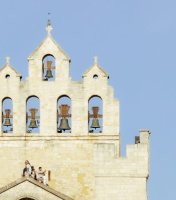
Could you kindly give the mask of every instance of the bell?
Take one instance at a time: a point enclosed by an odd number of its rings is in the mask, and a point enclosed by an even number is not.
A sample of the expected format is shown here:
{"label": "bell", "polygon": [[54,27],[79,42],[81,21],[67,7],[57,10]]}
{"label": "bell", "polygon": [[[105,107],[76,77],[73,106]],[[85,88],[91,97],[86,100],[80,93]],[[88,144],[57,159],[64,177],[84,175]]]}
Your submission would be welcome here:
{"label": "bell", "polygon": [[36,121],[37,120],[31,120],[30,123],[29,128],[33,128],[31,129],[35,128],[38,128]]}
{"label": "bell", "polygon": [[63,130],[63,131],[72,129],[69,127],[68,119],[64,118],[62,119],[61,119],[59,128],[57,129],[59,130]]}
{"label": "bell", "polygon": [[45,77],[49,79],[49,78],[53,78],[52,71],[53,70],[49,69],[46,71],[46,73]]}
{"label": "bell", "polygon": [[98,118],[94,118],[93,117],[92,122],[91,128],[96,128],[94,129],[99,128],[100,128],[99,122]]}
{"label": "bell", "polygon": [[5,118],[5,122],[4,122],[3,126],[12,126],[11,121],[10,123],[10,118]]}

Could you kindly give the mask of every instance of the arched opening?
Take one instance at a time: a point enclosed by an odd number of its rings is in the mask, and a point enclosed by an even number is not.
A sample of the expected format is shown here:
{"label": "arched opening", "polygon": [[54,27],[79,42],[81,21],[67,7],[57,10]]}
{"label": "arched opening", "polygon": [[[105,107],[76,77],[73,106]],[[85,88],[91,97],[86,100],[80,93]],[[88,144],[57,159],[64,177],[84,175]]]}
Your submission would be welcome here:
{"label": "arched opening", "polygon": [[55,80],[55,59],[53,55],[48,54],[44,56],[42,60],[42,77],[44,81],[51,81]]}
{"label": "arched opening", "polygon": [[10,77],[9,73],[8,75],[7,73],[5,76],[6,79],[9,79]]}
{"label": "arched opening", "polygon": [[40,103],[39,98],[35,96],[32,96],[28,98],[26,102],[26,129],[28,133],[39,133],[40,121]]}
{"label": "arched opening", "polygon": [[64,132],[65,133],[71,133],[71,100],[68,96],[64,95],[60,97],[59,96],[57,103],[57,132],[60,133]]}
{"label": "arched opening", "polygon": [[13,103],[11,98],[7,97],[8,98],[4,98],[2,102],[2,129],[3,133],[12,133],[13,131]]}
{"label": "arched opening", "polygon": [[95,95],[91,97],[90,96],[88,103],[88,128],[89,133],[101,133],[103,130],[103,114],[102,116],[103,110],[103,103],[101,97],[100,97],[96,95]]}
{"label": "arched opening", "polygon": [[35,200],[31,198],[26,198],[28,197],[20,199],[21,200]]}

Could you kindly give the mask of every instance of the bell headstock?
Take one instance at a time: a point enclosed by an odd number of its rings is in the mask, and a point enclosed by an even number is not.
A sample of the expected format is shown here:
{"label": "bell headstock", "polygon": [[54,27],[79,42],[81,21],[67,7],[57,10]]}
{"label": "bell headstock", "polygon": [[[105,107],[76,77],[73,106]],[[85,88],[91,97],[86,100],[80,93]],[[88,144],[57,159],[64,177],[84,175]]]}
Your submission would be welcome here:
{"label": "bell headstock", "polygon": [[99,112],[99,107],[97,106],[93,106],[92,109],[93,114],[90,114],[89,112],[89,118],[96,118],[94,119],[100,118],[103,116],[97,112]]}
{"label": "bell headstock", "polygon": [[38,118],[38,116],[36,116],[36,114],[38,111],[39,110],[35,108],[31,108],[30,110],[29,108],[29,111],[31,115],[32,116],[27,116],[33,120],[36,120],[34,119]]}
{"label": "bell headstock", "polygon": [[71,117],[71,113],[70,115],[69,112],[70,106],[66,104],[63,104],[59,106],[60,111],[59,116],[63,118],[70,117]]}
{"label": "bell headstock", "polygon": [[48,70],[55,69],[55,66],[52,66],[53,61],[52,63],[52,61],[47,61],[46,64],[45,70],[46,68]]}
{"label": "bell headstock", "polygon": [[52,61],[47,61],[47,69],[50,70],[51,70],[52,66],[50,65],[52,65]]}
{"label": "bell headstock", "polygon": [[12,118],[13,116],[9,113],[11,113],[11,109],[5,109],[5,114],[1,114],[3,115],[3,118]]}

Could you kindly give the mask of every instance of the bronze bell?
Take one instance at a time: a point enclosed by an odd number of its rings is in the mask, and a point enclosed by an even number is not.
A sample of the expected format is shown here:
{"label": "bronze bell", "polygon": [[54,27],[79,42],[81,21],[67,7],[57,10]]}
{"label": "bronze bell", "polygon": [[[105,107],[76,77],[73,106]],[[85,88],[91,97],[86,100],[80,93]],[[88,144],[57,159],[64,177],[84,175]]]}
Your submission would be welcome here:
{"label": "bronze bell", "polygon": [[99,128],[100,128],[99,122],[98,118],[94,118],[93,117],[92,122],[91,128],[96,128],[94,129]]}
{"label": "bronze bell", "polygon": [[35,128],[38,128],[36,121],[37,120],[30,120],[29,128],[33,128],[31,129]]}
{"label": "bronze bell", "polygon": [[49,78],[53,78],[52,71],[53,70],[49,69],[46,71],[46,73],[45,77],[49,79]]}
{"label": "bronze bell", "polygon": [[62,119],[61,119],[59,128],[57,129],[59,130],[63,130],[63,131],[72,129],[69,127],[68,119],[64,118]]}
{"label": "bronze bell", "polygon": [[11,121],[10,123],[10,118],[5,118],[5,120],[3,126],[12,126]]}

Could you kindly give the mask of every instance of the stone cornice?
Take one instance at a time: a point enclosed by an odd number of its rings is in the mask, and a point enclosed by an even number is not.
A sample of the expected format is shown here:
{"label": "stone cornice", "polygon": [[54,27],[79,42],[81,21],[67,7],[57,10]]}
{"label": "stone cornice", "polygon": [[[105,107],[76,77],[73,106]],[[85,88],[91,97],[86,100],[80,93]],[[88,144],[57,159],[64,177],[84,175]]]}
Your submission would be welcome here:
{"label": "stone cornice", "polygon": [[64,140],[73,141],[86,140],[86,141],[90,140],[92,141],[111,140],[116,141],[114,140],[119,140],[119,135],[102,135],[94,134],[90,133],[92,134],[80,136],[76,136],[67,134],[61,134],[57,136],[52,136],[54,135],[48,136],[50,135],[44,136],[42,135],[28,134],[24,136],[22,135],[16,135],[10,134],[12,135],[6,135],[4,134],[0,136],[0,141],[34,141],[43,141],[41,140],[48,141],[46,140],[52,141],[50,140],[59,141],[66,141]]}

